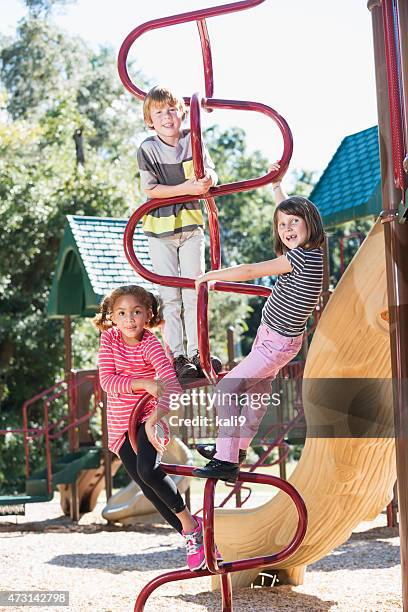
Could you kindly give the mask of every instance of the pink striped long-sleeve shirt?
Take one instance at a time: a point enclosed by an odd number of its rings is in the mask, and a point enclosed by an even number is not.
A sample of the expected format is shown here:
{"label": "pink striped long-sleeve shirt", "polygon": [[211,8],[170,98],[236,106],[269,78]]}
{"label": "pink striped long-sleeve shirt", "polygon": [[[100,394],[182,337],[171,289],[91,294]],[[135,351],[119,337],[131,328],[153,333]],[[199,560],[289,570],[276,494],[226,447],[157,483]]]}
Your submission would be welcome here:
{"label": "pink striped long-sleeve shirt", "polygon": [[[101,388],[107,393],[107,411],[108,443],[109,449],[117,455],[121,446],[125,439],[125,433],[128,429],[129,418],[136,404],[146,391],[140,390],[133,393],[131,387],[132,379],[136,378],[153,379],[158,378],[163,381],[170,381],[160,402],[160,409],[166,410],[166,396],[169,389],[174,392],[180,390],[173,367],[165,354],[163,347],[153,333],[145,328],[141,342],[131,346],[125,343],[119,329],[115,326],[105,331],[101,335],[98,363]],[[139,422],[145,422],[156,408],[157,400],[153,398],[146,405],[139,418]]]}

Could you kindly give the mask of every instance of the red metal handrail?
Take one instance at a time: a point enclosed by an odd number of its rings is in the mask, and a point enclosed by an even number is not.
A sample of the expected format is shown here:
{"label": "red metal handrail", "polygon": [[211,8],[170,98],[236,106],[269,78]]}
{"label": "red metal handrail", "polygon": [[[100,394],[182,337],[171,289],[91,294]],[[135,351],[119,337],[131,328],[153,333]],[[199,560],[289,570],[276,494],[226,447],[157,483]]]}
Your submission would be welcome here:
{"label": "red metal handrail", "polygon": [[[124,236],[124,244],[125,254],[130,264],[138,274],[152,283],[167,286],[195,289],[195,279],[191,279],[184,277],[172,277],[164,275],[158,275],[144,267],[140,262],[136,255],[133,244],[133,236],[136,226],[143,216],[152,210],[162,205],[163,200],[157,198],[148,201],[140,206],[131,216],[125,229]],[[214,290],[226,292],[234,292],[251,295],[255,295],[267,297],[271,294],[271,288],[258,285],[234,282],[220,282],[218,281],[214,283]],[[191,201],[191,196],[179,196],[166,201],[165,205],[169,206],[176,203]]]}
{"label": "red metal handrail", "polygon": [[[23,427],[17,428],[0,430],[0,435],[6,435],[9,433],[22,434],[25,454],[25,467],[26,479],[30,477],[29,454],[29,440],[33,440],[44,435],[44,444],[46,459],[47,482],[48,494],[52,494],[52,469],[50,441],[59,438],[67,431],[90,419],[95,413],[97,409],[99,400],[99,388],[97,375],[89,373],[78,380],[74,377],[68,381],[66,380],[59,381],[49,388],[37,394],[23,403],[22,409]],[[89,380],[93,381],[93,388],[94,404],[93,408],[80,417],[69,415],[65,415],[56,422],[49,424],[49,407],[51,402],[66,393],[75,393],[80,386]],[[34,427],[28,427],[28,411],[31,406],[42,398],[43,402],[43,422],[42,426]],[[64,427],[53,435],[51,431],[68,419],[70,420],[69,424]],[[60,388],[65,384],[65,388]]]}
{"label": "red metal handrail", "polygon": [[[81,423],[89,419],[97,411],[98,395],[97,375],[88,374],[79,380],[73,379],[75,382],[65,380],[61,381],[30,399],[24,402],[22,409],[23,415],[23,429],[19,431],[24,435],[25,463],[26,478],[28,479],[30,474],[29,457],[29,439],[34,439],[44,435],[44,442],[46,458],[46,463],[48,487],[48,492],[52,493],[52,469],[50,441],[59,438],[67,431],[76,427]],[[72,415],[66,415],[61,418],[55,423],[49,424],[49,407],[51,402],[65,394],[75,392],[79,386],[80,386],[89,380],[94,380],[94,408],[80,418],[72,418]],[[28,428],[28,408],[37,401],[43,398],[43,426],[35,428]],[[70,423],[57,433],[51,434],[51,431],[67,419],[70,419]],[[64,383],[67,388],[60,389]],[[51,391],[55,392],[50,396]],[[32,432],[32,436],[28,434]]]}
{"label": "red metal handrail", "polygon": [[63,384],[68,385],[68,383],[65,379],[58,382],[51,387],[35,395],[35,396],[24,402],[22,409],[23,426],[24,440],[25,464],[26,478],[30,477],[29,476],[29,458],[28,435],[28,411],[29,407],[40,399],[48,395],[57,388],[63,385]]}

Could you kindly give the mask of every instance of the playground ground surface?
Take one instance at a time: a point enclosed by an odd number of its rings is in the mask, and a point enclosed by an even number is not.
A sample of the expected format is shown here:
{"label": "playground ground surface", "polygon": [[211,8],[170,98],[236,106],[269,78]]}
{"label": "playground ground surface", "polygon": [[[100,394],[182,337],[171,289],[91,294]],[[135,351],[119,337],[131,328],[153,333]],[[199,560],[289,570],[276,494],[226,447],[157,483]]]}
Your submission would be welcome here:
{"label": "playground ground surface", "polygon": [[[2,565],[0,590],[68,590],[70,594],[70,608],[50,607],[40,609],[61,611],[67,609],[77,612],[127,612],[133,610],[136,595],[148,581],[159,574],[185,566],[185,550],[180,536],[163,524],[129,526],[107,525],[100,513],[105,504],[102,493],[94,511],[83,516],[78,524],[73,524],[70,519],[62,515],[57,494],[49,503],[27,505],[25,517],[0,517],[0,532]],[[402,610],[401,595],[401,575],[398,530],[386,528],[386,515],[383,513],[373,521],[360,524],[348,541],[321,560],[308,567],[303,585],[297,587],[283,586],[248,589],[235,589],[233,594],[234,612],[300,611],[345,611],[349,612]],[[220,593],[211,591],[210,578],[205,577],[179,583],[173,583],[161,587],[149,598],[146,611],[184,612],[216,611],[221,609]],[[249,505],[257,505],[269,499],[268,492],[262,489],[253,493]],[[192,503],[193,510],[199,509],[202,497],[194,485]],[[8,607],[3,610],[35,610],[27,607]]]}

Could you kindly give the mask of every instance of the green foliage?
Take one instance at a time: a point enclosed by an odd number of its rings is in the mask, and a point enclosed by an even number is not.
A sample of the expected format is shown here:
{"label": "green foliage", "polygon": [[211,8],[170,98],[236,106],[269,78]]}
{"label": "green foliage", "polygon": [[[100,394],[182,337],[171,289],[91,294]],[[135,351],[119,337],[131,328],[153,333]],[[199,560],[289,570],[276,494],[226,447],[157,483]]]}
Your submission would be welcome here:
{"label": "green foliage", "polygon": [[[62,322],[47,319],[46,307],[51,280],[67,214],[114,216],[128,215],[137,194],[135,189],[137,173],[134,138],[141,125],[140,104],[127,95],[117,81],[114,53],[106,48],[94,54],[80,39],[68,37],[47,20],[29,18],[20,23],[15,41],[2,41],[0,75],[1,79],[0,140],[0,232],[3,254],[0,264],[0,286],[2,293],[0,312],[0,375],[1,427],[21,427],[21,411],[22,403],[63,376],[64,349]],[[9,483],[18,483],[18,473],[8,469],[15,464],[14,457],[22,442],[9,435],[1,438],[0,480],[7,464]],[[78,165],[73,134],[78,129],[83,131],[86,166]],[[31,414],[34,427],[41,421],[41,406],[34,406]],[[83,363],[80,337],[77,345],[78,367]],[[53,408],[55,414],[62,410],[62,405]],[[50,1],[34,5],[51,6]]]}
{"label": "green foliage", "polygon": [[228,359],[227,344],[227,330],[229,326],[233,326],[235,330],[234,339],[237,344],[241,341],[242,333],[247,330],[246,320],[251,311],[248,302],[247,296],[236,294],[231,294],[220,292],[211,292],[209,298],[209,316],[210,344],[212,354],[219,356],[223,363],[226,363]]}
{"label": "green foliage", "polygon": [[[223,265],[232,265],[256,260],[261,261],[272,257],[271,228],[274,201],[270,189],[258,189],[224,196],[217,199],[223,248]],[[239,128],[233,128],[227,131],[221,131],[217,126],[206,131],[206,141],[208,145],[219,176],[220,183],[226,183],[254,178],[266,173],[268,169],[268,162],[258,151],[250,155],[246,152],[245,137],[244,131]]]}
{"label": "green foliage", "polygon": [[353,233],[359,233],[362,239],[368,234],[375,221],[366,217],[365,219],[357,219],[347,223],[338,226],[333,230],[328,232],[329,248],[330,282],[334,288],[342,275],[341,265],[340,246],[341,239],[343,238],[344,258],[343,266],[345,270],[356,253],[360,245],[360,240],[358,236],[347,239],[347,236]]}
{"label": "green foliage", "polygon": [[27,7],[29,11],[30,16],[37,18],[41,17],[47,17],[52,11],[56,5],[64,5],[71,4],[77,0],[22,0]]}
{"label": "green foliage", "polygon": [[[217,199],[217,206],[219,210],[220,228],[222,244],[222,257],[224,266],[257,261],[264,261],[274,257],[272,227],[274,200],[270,187],[264,189],[260,189],[233,194]],[[245,133],[241,128],[233,128],[227,131],[222,131],[216,126],[207,130],[205,137],[221,183],[227,183],[239,180],[245,180],[258,177],[266,173],[268,169],[268,161],[258,151],[250,155],[246,152]],[[261,312],[266,299],[256,296],[241,296],[247,316],[241,318],[245,323],[245,333],[242,337],[242,351],[245,356],[249,351],[261,320]],[[295,185],[294,192],[307,196],[312,188],[313,172],[305,170],[293,174]],[[255,284],[267,285],[271,283],[270,277],[256,280]]]}
{"label": "green foliage", "polygon": [[304,448],[304,444],[293,444],[295,445],[290,445],[290,447],[288,455],[288,460],[291,461],[299,461],[302,454]]}
{"label": "green foliage", "polygon": [[[0,238],[4,255],[0,262],[0,288],[2,292],[0,311],[0,428],[21,427],[21,407],[24,401],[62,377],[64,362],[63,331],[61,321],[47,320],[46,305],[66,215],[73,214],[120,217],[129,216],[139,195],[137,191],[136,139],[142,128],[141,104],[124,91],[117,77],[115,56],[111,49],[104,48],[95,53],[81,40],[63,33],[47,18],[54,6],[65,4],[67,0],[24,0],[30,15],[20,22],[14,40],[0,39]],[[271,230],[273,203],[271,189],[264,189],[226,196],[218,201],[223,250],[223,265],[266,259],[272,257]],[[222,183],[256,177],[267,171],[267,161],[259,153],[247,154],[244,132],[238,128],[223,131],[214,126],[205,136]],[[213,292],[210,296],[211,351],[226,360],[226,330],[229,325],[238,325],[239,330],[245,330],[248,315],[253,311],[246,339],[248,346],[255,335],[254,324],[258,321],[264,300],[240,295]],[[12,489],[21,489],[22,461],[21,438],[10,433],[5,438],[0,435],[0,485],[6,477]],[[98,336],[88,321],[74,321],[74,367],[78,369],[95,367]],[[41,423],[42,408],[39,404],[30,411],[30,423],[35,426]],[[80,163],[73,136],[80,133],[85,163]],[[61,401],[52,405],[50,418],[55,419],[67,406]],[[41,442],[34,451],[34,460],[43,461]],[[140,74],[135,77],[144,85]]]}
{"label": "green foliage", "polygon": [[77,38],[70,38],[46,21],[39,19],[27,19],[19,23],[16,39],[2,48],[0,56],[1,62],[0,76],[8,94],[8,100],[7,109],[13,118],[24,118],[35,115],[40,115],[48,108],[52,107],[55,98],[67,85],[67,90],[76,85],[75,81],[79,81],[77,71],[78,67],[88,63],[89,51],[81,40]]}

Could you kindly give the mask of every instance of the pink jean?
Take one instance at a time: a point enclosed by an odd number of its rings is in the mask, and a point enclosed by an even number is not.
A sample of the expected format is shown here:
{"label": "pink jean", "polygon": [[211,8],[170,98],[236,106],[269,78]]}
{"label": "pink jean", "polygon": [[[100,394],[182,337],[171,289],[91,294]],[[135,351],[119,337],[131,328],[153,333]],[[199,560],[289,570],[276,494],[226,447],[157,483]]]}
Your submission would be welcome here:
{"label": "pink jean", "polygon": [[[281,368],[292,360],[300,350],[302,344],[303,336],[289,337],[284,336],[270,329],[266,324],[261,324],[258,331],[250,353],[220,381],[214,390],[216,399],[215,404],[218,419],[220,423],[216,443],[216,459],[237,463],[239,449],[247,449],[251,441],[256,434],[268,407],[257,402],[255,408],[251,404],[251,395],[258,394],[271,394],[271,382],[276,376]],[[235,400],[238,395],[242,399],[249,399],[239,405]],[[239,416],[241,423],[236,424]]]}

